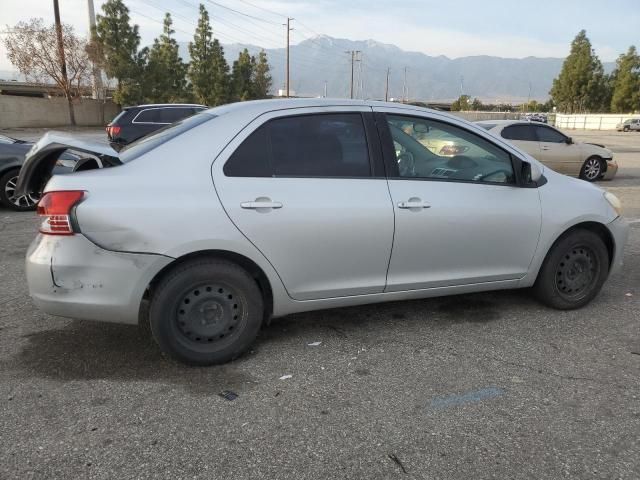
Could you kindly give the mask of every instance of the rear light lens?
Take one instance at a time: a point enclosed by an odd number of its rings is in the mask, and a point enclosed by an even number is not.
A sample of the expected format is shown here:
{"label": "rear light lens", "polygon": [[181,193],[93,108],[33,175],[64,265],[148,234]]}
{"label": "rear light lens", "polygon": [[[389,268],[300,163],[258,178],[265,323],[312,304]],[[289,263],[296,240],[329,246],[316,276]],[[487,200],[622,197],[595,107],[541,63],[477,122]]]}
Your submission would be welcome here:
{"label": "rear light lens", "polygon": [[73,235],[74,233],[71,221],[71,209],[83,199],[85,191],[53,191],[45,193],[38,203],[37,210],[37,214],[43,218],[39,230],[42,234],[57,235]]}
{"label": "rear light lens", "polygon": [[112,138],[116,136],[120,133],[121,127],[116,125],[108,125],[106,129],[107,131],[108,136]]}

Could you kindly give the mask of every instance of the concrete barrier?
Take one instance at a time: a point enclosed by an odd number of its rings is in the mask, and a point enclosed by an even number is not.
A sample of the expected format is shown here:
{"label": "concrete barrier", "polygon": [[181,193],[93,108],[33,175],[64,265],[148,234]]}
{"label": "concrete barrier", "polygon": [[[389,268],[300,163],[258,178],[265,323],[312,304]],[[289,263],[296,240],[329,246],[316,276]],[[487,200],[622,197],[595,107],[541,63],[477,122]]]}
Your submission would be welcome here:
{"label": "concrete barrier", "polygon": [[[66,99],[61,97],[40,98],[6,95],[0,95],[0,128],[37,127],[56,127],[70,125],[68,108]],[[74,109],[77,126],[104,126],[116,116],[119,111],[118,105],[110,101],[106,102],[85,98],[74,100]]]}

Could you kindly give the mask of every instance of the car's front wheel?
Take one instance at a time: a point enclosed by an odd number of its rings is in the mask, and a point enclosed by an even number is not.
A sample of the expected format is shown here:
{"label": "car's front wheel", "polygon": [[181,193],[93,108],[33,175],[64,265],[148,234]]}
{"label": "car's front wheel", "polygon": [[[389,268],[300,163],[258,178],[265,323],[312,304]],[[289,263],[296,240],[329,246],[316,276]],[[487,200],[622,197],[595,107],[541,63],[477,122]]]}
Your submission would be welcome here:
{"label": "car's front wheel", "polygon": [[193,365],[210,365],[224,363],[235,359],[247,350],[255,339],[262,324],[264,304],[260,289],[252,276],[236,264],[223,260],[208,258],[191,260],[178,266],[167,274],[159,283],[152,293],[149,314],[151,330],[162,351],[181,362]]}
{"label": "car's front wheel", "polygon": [[599,292],[608,275],[609,265],[609,255],[606,246],[601,238],[594,232],[583,229],[576,229],[565,234],[556,242],[548,253],[538,275],[534,288],[534,293],[538,299],[549,306],[559,309],[574,309],[582,307],[591,301]]}
{"label": "car's front wheel", "polygon": [[580,172],[580,178],[587,181],[592,182],[596,181],[603,175],[605,170],[603,160],[599,157],[593,156],[585,160]]}
{"label": "car's front wheel", "polygon": [[18,196],[15,193],[19,173],[19,169],[15,169],[7,172],[0,177],[0,202],[9,208],[18,211],[26,211],[35,209],[39,200],[39,195],[32,195],[34,194]]}

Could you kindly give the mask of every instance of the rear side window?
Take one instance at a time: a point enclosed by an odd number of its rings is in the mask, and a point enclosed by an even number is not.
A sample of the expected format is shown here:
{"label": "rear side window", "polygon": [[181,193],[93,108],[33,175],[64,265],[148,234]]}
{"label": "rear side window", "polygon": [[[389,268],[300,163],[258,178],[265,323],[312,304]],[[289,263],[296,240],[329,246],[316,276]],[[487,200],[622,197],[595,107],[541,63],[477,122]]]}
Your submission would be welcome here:
{"label": "rear side window", "polygon": [[137,115],[133,120],[133,123],[163,123],[161,119],[162,109],[153,108],[155,109],[148,109],[140,111]]}
{"label": "rear side window", "polygon": [[559,143],[563,143],[566,141],[566,137],[561,133],[551,128],[547,127],[543,127],[537,126],[536,129],[537,135],[540,142]]}
{"label": "rear side window", "polygon": [[501,135],[503,138],[512,140],[521,141],[538,141],[533,127],[529,125],[512,125],[506,127],[502,130]]}
{"label": "rear side window", "polygon": [[328,114],[306,115],[282,118],[271,120],[251,134],[232,155],[223,168],[226,176],[254,177],[276,176],[287,177],[328,177],[335,178],[371,176],[371,169],[363,121],[359,112],[345,114]]}
{"label": "rear side window", "polygon": [[167,108],[160,110],[160,119],[161,123],[173,123],[177,121],[187,117],[193,114],[193,108]]}

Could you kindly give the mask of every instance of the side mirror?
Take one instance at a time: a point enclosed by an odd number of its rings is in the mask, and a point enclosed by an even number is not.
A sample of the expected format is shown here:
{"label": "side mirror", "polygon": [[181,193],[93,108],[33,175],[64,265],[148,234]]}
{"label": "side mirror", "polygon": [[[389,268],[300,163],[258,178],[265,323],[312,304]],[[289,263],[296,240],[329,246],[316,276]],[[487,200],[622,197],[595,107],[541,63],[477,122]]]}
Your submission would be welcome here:
{"label": "side mirror", "polygon": [[566,140],[566,144],[569,145],[573,144],[573,140],[572,137],[567,137]]}
{"label": "side mirror", "polygon": [[522,160],[521,177],[525,185],[538,182],[542,175],[542,172],[538,166]]}

